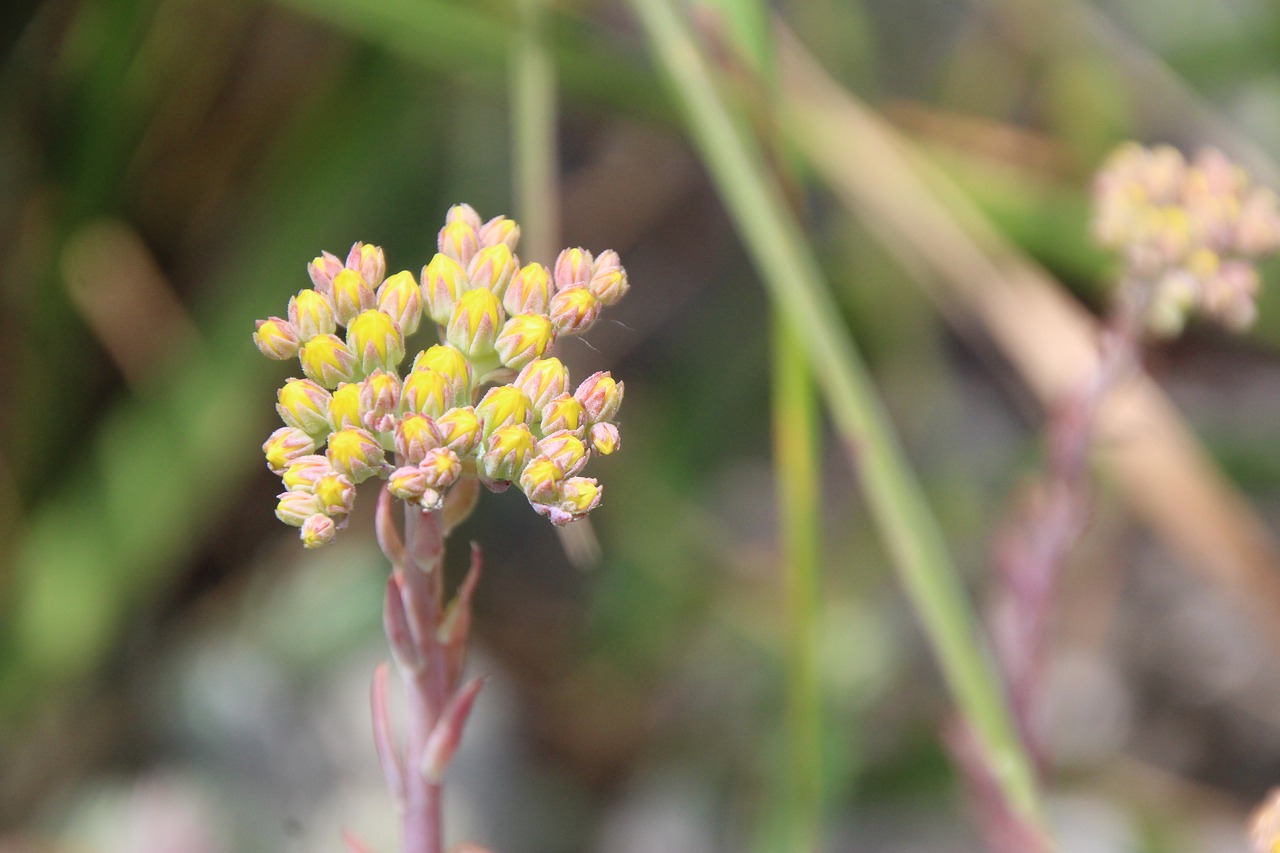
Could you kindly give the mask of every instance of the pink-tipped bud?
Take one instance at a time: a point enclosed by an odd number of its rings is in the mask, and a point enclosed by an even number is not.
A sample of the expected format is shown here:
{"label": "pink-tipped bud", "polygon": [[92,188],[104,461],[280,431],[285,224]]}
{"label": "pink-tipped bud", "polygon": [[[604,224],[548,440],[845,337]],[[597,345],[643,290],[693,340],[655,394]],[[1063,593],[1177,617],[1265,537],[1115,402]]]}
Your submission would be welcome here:
{"label": "pink-tipped bud", "polygon": [[278,502],[275,512],[277,519],[290,526],[299,527],[313,514],[320,512],[320,505],[318,499],[309,492],[287,491],[278,495]]}
{"label": "pink-tipped bud", "polygon": [[384,471],[387,467],[383,449],[376,439],[364,429],[346,429],[334,433],[329,437],[327,453],[327,457],[334,468],[357,484]]}
{"label": "pink-tipped bud", "polygon": [[460,456],[465,456],[473,452],[482,439],[482,425],[473,407],[468,406],[451,409],[438,419],[436,423],[440,430],[442,443]]}
{"label": "pink-tipped bud", "polygon": [[403,385],[401,396],[402,408],[405,413],[419,413],[435,418],[443,414],[452,405],[452,395],[450,386],[446,378],[430,369],[418,369],[410,372]]}
{"label": "pink-tipped bud", "polygon": [[569,374],[567,369],[556,357],[534,359],[523,367],[512,384],[521,390],[530,401],[533,409],[540,411],[553,399],[565,393],[569,386]]}
{"label": "pink-tipped bud", "polygon": [[429,451],[440,446],[445,442],[442,430],[432,418],[419,414],[406,414],[397,425],[394,439],[396,452],[410,465],[419,465]]}
{"label": "pink-tipped bud", "polygon": [[336,524],[333,519],[321,513],[318,513],[307,518],[301,526],[300,533],[300,538],[304,547],[309,549],[321,547],[332,542],[336,532]]}
{"label": "pink-tipped bud", "polygon": [[396,273],[385,280],[376,293],[376,307],[396,321],[404,337],[411,336],[419,327],[423,309],[421,289],[417,281],[408,270]]}
{"label": "pink-tipped bud", "polygon": [[277,411],[286,425],[299,429],[311,436],[321,436],[329,432],[328,418],[331,394],[312,379],[294,379],[287,381],[277,393]]}
{"label": "pink-tipped bud", "polygon": [[297,355],[299,348],[299,336],[297,328],[291,323],[279,317],[272,317],[265,320],[258,320],[253,338],[255,344],[264,355],[275,360],[287,360]]}
{"label": "pink-tipped bud", "polygon": [[553,502],[558,496],[565,473],[559,464],[546,455],[540,455],[533,458],[521,471],[519,485],[522,491],[531,502],[545,504]]}
{"label": "pink-tipped bud", "polygon": [[421,271],[421,289],[425,313],[438,325],[447,324],[457,301],[470,287],[465,270],[456,260],[444,254],[438,253],[432,259]]}
{"label": "pink-tipped bud", "polygon": [[561,526],[584,517],[600,505],[603,489],[596,480],[582,477],[571,477],[562,482],[559,498],[551,504],[531,503],[535,510],[547,517],[555,526]]}
{"label": "pink-tipped bud", "polygon": [[537,263],[530,263],[515,273],[503,297],[503,305],[508,314],[512,316],[523,314],[546,314],[553,294],[553,287],[548,269]]}
{"label": "pink-tipped bud", "polygon": [[537,448],[540,453],[553,460],[566,476],[573,476],[580,472],[587,462],[588,456],[587,448],[581,439],[567,430],[562,430],[545,437],[539,442]]}
{"label": "pink-tipped bud", "polygon": [[454,220],[446,224],[440,231],[438,237],[438,249],[439,253],[450,257],[465,269],[479,248],[477,230],[467,223],[460,220]]}
{"label": "pink-tipped bud", "polygon": [[491,247],[503,243],[512,253],[516,250],[521,234],[521,230],[517,222],[502,216],[497,216],[485,223],[478,231],[479,242],[482,247]]}
{"label": "pink-tipped bud", "polygon": [[395,370],[403,359],[405,354],[403,334],[395,320],[382,311],[372,309],[361,313],[351,321],[347,330],[347,346],[355,356],[361,372],[368,374],[376,370]]}
{"label": "pink-tipped bud", "polygon": [[360,272],[346,267],[334,278],[332,286],[332,299],[334,307],[334,314],[337,324],[345,326],[362,312],[373,309],[376,303],[376,295],[373,288]]}
{"label": "pink-tipped bud", "polygon": [[297,458],[289,463],[281,474],[283,483],[286,489],[291,492],[313,492],[315,484],[322,476],[334,472],[326,456],[312,454]]}
{"label": "pink-tipped bud", "polygon": [[615,305],[630,290],[626,273],[616,252],[608,249],[593,261],[591,278],[587,286],[600,302],[607,306]]}
{"label": "pink-tipped bud", "polygon": [[609,422],[602,422],[593,425],[589,433],[592,449],[600,455],[610,455],[620,447],[620,434],[616,425]]}
{"label": "pink-tipped bud", "polygon": [[363,426],[375,433],[389,432],[395,428],[401,391],[401,381],[393,374],[376,369],[360,385],[360,419]]}
{"label": "pink-tipped bud", "polygon": [[299,340],[304,343],[320,335],[333,334],[336,330],[336,320],[333,305],[329,297],[315,290],[304,289],[290,299],[287,312],[290,321],[297,329]]}
{"label": "pink-tipped bud", "polygon": [[309,340],[302,348],[300,354],[300,363],[307,377],[328,389],[336,389],[341,383],[354,381],[357,377],[360,368],[355,355],[336,335],[322,335]]}
{"label": "pink-tipped bud", "polygon": [[528,398],[517,388],[511,385],[502,385],[489,389],[475,409],[476,414],[483,424],[483,437],[487,440],[496,430],[515,424],[527,425],[533,413]]}
{"label": "pink-tipped bud", "polygon": [[522,314],[511,318],[503,327],[495,343],[495,348],[503,365],[515,369],[519,369],[545,354],[553,344],[556,334],[551,322],[547,317],[539,314]]}
{"label": "pink-tipped bud", "polygon": [[557,333],[562,334],[582,334],[589,330],[598,318],[602,307],[600,300],[585,286],[557,292],[550,305],[550,317]]}
{"label": "pink-tipped bud", "polygon": [[356,488],[349,478],[342,474],[332,471],[318,478],[313,485],[312,492],[319,502],[323,513],[333,518],[344,518],[353,509]]}
{"label": "pink-tipped bud", "polygon": [[387,487],[391,494],[400,499],[410,503],[418,503],[428,488],[426,475],[417,465],[401,467],[392,472],[389,476],[387,482]]}
{"label": "pink-tipped bud", "polygon": [[469,204],[461,203],[450,207],[445,216],[446,225],[456,222],[461,222],[478,232],[482,229],[482,221],[480,215]]}
{"label": "pink-tipped bud", "polygon": [[494,293],[499,299],[503,297],[518,267],[517,263],[510,249],[503,242],[496,245],[481,249],[474,255],[467,267],[468,280],[472,288],[485,288]]}
{"label": "pink-tipped bud", "polygon": [[593,424],[614,419],[620,407],[624,392],[624,383],[615,382],[608,371],[600,371],[588,377],[574,393],[574,397],[581,403],[589,423]]}
{"label": "pink-tipped bud", "polygon": [[352,247],[346,260],[346,268],[357,271],[368,284],[372,288],[376,289],[383,281],[386,269],[385,255],[382,248],[374,245],[357,242]]}
{"label": "pink-tipped bud", "polygon": [[362,383],[342,383],[333,393],[329,409],[329,422],[333,430],[340,430],[350,428],[357,428],[363,425],[361,417],[361,393]]}
{"label": "pink-tipped bud", "polygon": [[539,427],[542,434],[548,435],[561,430],[565,430],[580,436],[585,433],[587,422],[582,404],[574,397],[564,394],[553,399],[543,407],[540,413]]}
{"label": "pink-tipped bud", "polygon": [[458,457],[453,451],[443,447],[439,447],[428,451],[419,466],[425,476],[428,487],[442,492],[455,482],[461,474],[462,467]]}
{"label": "pink-tipped bud", "polygon": [[447,326],[447,341],[471,360],[480,360],[491,357],[498,332],[505,320],[505,316],[498,298],[491,290],[477,289],[465,292],[455,304]]}
{"label": "pink-tipped bud", "polygon": [[325,295],[330,295],[332,291],[332,284],[334,277],[344,269],[342,261],[331,253],[325,251],[308,264],[307,270],[316,290]]}
{"label": "pink-tipped bud", "polygon": [[471,401],[471,385],[473,378],[473,368],[463,353],[450,345],[436,344],[419,353],[413,363],[413,370],[429,369],[445,378],[450,387],[452,400],[459,403]]}
{"label": "pink-tipped bud", "polygon": [[557,258],[554,268],[555,289],[559,291],[586,287],[591,279],[591,271],[593,260],[590,252],[581,248],[570,248],[562,251]]}
{"label": "pink-tipped bud", "polygon": [[525,423],[518,423],[501,428],[494,432],[485,443],[485,451],[479,462],[480,471],[491,481],[511,481],[517,479],[524,467],[535,454],[535,439]]}
{"label": "pink-tipped bud", "polygon": [[262,447],[269,469],[276,475],[282,474],[291,462],[314,452],[318,446],[315,440],[304,431],[295,427],[287,426],[275,430],[264,443]]}

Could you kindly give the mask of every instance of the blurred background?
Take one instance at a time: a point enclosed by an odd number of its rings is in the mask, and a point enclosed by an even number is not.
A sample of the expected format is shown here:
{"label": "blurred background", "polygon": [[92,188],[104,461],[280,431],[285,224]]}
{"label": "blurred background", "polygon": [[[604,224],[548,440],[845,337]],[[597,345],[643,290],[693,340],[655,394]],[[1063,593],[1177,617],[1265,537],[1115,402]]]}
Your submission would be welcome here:
{"label": "blurred background", "polygon": [[[0,851],[339,851],[344,826],[390,852],[396,825],[368,735],[367,678],[385,654],[379,607],[387,568],[372,538],[372,490],[334,546],[310,553],[272,515],[277,486],[258,447],[275,425],[274,388],[297,367],[262,359],[250,340],[255,318],[281,313],[322,248],[342,255],[356,239],[384,245],[390,270],[421,269],[451,203],[514,216],[511,49],[522,24],[515,5],[497,0],[13,0],[0,11],[0,812]],[[472,668],[490,674],[449,784],[448,833],[508,853],[783,850],[787,636],[770,433],[769,300],[629,5],[575,0],[546,8],[545,47],[556,64],[560,245],[620,251],[633,292],[588,335],[561,348],[575,376],[607,368],[626,383],[622,452],[592,464],[608,491],[592,520],[599,547],[570,552],[518,494],[488,495],[455,537],[450,570],[461,570],[468,538],[486,549]],[[1088,241],[1087,181],[1108,150],[1123,138],[1225,147],[1264,183],[1280,184],[1280,6],[1263,0],[800,0],[780,3],[783,129],[798,161],[807,232],[847,329],[860,345],[978,608],[988,595],[988,544],[1038,460],[1046,391],[1039,370],[1067,360],[1081,340],[1081,310],[1101,311],[1110,264]],[[1051,669],[1052,815],[1067,851],[1247,851],[1246,815],[1280,779],[1280,553],[1269,532],[1280,520],[1280,269],[1270,266],[1258,327],[1241,339],[1201,327],[1151,354],[1147,367],[1172,401],[1156,414],[1188,439],[1152,468],[1101,464],[1094,522],[1068,567]],[[938,736],[953,707],[855,482],[849,454],[827,429],[822,455],[818,636],[824,850],[978,851],[968,800]],[[1041,314],[1015,283],[1068,298]],[[715,48],[716,19],[699,8],[695,31]],[[1160,436],[1133,435],[1111,451],[1160,444]],[[879,159],[871,142],[884,137],[901,157]]]}

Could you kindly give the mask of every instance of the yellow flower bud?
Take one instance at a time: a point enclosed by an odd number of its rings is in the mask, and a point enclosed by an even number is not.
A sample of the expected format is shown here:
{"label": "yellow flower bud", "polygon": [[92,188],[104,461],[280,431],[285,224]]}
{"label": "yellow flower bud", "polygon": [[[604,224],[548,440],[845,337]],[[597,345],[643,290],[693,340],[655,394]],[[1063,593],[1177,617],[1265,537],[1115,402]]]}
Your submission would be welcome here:
{"label": "yellow flower bud", "polygon": [[314,439],[302,430],[289,425],[275,430],[264,443],[262,447],[269,469],[277,475],[282,474],[288,465],[296,459],[313,453],[318,446]]}
{"label": "yellow flower bud", "polygon": [[417,465],[400,467],[390,474],[387,481],[387,486],[392,495],[410,503],[416,503],[421,500],[428,488],[426,475]]}
{"label": "yellow flower bud", "polygon": [[454,306],[458,300],[470,287],[464,268],[454,259],[444,254],[436,254],[432,259],[421,271],[421,288],[425,312],[438,326],[447,324],[452,314]]}
{"label": "yellow flower bud", "polygon": [[472,288],[484,288],[493,292],[499,299],[503,297],[518,267],[510,249],[503,242],[496,245],[481,249],[474,255],[467,267],[468,280]]}
{"label": "yellow flower bud", "polygon": [[483,425],[483,436],[486,440],[497,430],[513,424],[528,425],[532,412],[528,399],[521,390],[509,384],[489,389],[474,410]]}
{"label": "yellow flower bud", "polygon": [[557,291],[586,287],[591,277],[592,256],[590,252],[581,248],[570,248],[562,251],[556,261],[554,268],[554,275],[555,287]]}
{"label": "yellow flower bud", "polygon": [[514,480],[535,453],[535,439],[525,423],[516,423],[497,430],[488,439],[485,444],[485,451],[479,462],[480,471],[490,480],[497,482]]}
{"label": "yellow flower bud", "polygon": [[409,337],[419,328],[422,311],[422,294],[418,283],[408,270],[391,275],[378,289],[376,295],[377,308],[392,317],[396,322],[405,338]]}
{"label": "yellow flower bud", "polygon": [[380,370],[376,370],[360,384],[360,415],[361,425],[375,433],[389,432],[395,428],[401,390],[400,380],[393,374]]}
{"label": "yellow flower bud", "polygon": [[499,329],[505,318],[498,298],[493,292],[486,289],[476,289],[463,293],[454,306],[447,328],[447,341],[471,360],[478,361],[491,356]]}
{"label": "yellow flower bud", "polygon": [[572,477],[564,482],[561,489],[560,507],[571,514],[574,519],[581,518],[597,507],[601,501],[603,489],[594,478]]}
{"label": "yellow flower bud", "polygon": [[331,471],[318,478],[313,484],[312,493],[317,499],[323,513],[333,518],[342,518],[349,514],[354,505],[355,486],[345,475]]}
{"label": "yellow flower bud", "polygon": [[418,413],[438,418],[448,409],[452,402],[450,389],[447,379],[434,371],[427,369],[418,369],[411,372],[405,380],[401,393],[402,410],[406,413]]}
{"label": "yellow flower bud", "polygon": [[386,268],[384,250],[379,246],[357,242],[352,246],[346,261],[346,268],[358,271],[371,288],[375,289],[382,283]]}
{"label": "yellow flower bud", "polygon": [[553,460],[565,475],[571,476],[580,472],[587,462],[587,448],[579,438],[567,430],[562,430],[545,437],[539,442],[537,448],[539,453]]}
{"label": "yellow flower bud", "polygon": [[429,369],[444,377],[450,385],[452,398],[456,403],[471,402],[471,384],[473,377],[473,367],[464,354],[457,349],[447,344],[436,344],[419,353],[413,364],[413,369]]}
{"label": "yellow flower bud", "polygon": [[327,457],[334,468],[357,484],[381,472],[386,468],[384,450],[374,437],[364,429],[353,428],[334,432],[328,439]]}
{"label": "yellow flower bud", "polygon": [[459,221],[467,225],[478,233],[482,227],[482,221],[478,213],[468,204],[462,203],[453,206],[447,211],[445,220],[447,225]]}
{"label": "yellow flower bud", "polygon": [[561,361],[554,357],[534,359],[524,366],[511,384],[520,389],[530,401],[533,409],[540,411],[553,399],[566,392],[569,384],[569,373]]}
{"label": "yellow flower bud", "polygon": [[592,425],[589,432],[592,449],[601,455],[610,455],[620,447],[620,435],[617,427],[613,423],[603,422]]}
{"label": "yellow flower bud", "polygon": [[484,224],[478,231],[479,244],[483,247],[489,247],[504,243],[513,253],[516,249],[521,233],[518,223],[503,216],[497,216]]}
{"label": "yellow flower bud", "polygon": [[419,414],[407,414],[400,421],[396,428],[394,444],[397,453],[410,465],[419,465],[429,451],[442,445],[444,441],[442,430],[432,418]]}
{"label": "yellow flower bud", "polygon": [[331,398],[331,394],[311,379],[289,379],[278,392],[277,410],[286,425],[299,429],[311,436],[324,436],[329,430],[328,415]]}
{"label": "yellow flower bud", "polygon": [[361,313],[351,321],[347,330],[347,346],[357,359],[361,372],[368,374],[376,370],[394,370],[404,358],[405,353],[403,336],[395,320],[382,311],[372,309]]}
{"label": "yellow flower bud", "polygon": [[545,455],[538,455],[525,466],[520,475],[519,484],[522,491],[532,503],[548,504],[557,498],[565,475],[563,469],[552,459]]}
{"label": "yellow flower bud", "polygon": [[253,337],[255,344],[264,355],[275,360],[287,360],[297,355],[299,347],[299,334],[297,328],[291,323],[281,318],[273,317],[256,321],[256,329]]}
{"label": "yellow flower bud", "polygon": [[587,287],[576,287],[571,289],[557,292],[550,304],[550,317],[557,333],[564,334],[580,334],[586,332],[595,322],[599,315],[601,308],[601,301]]}
{"label": "yellow flower bud", "polygon": [[305,342],[319,335],[333,334],[336,330],[336,322],[334,309],[330,298],[315,290],[304,289],[290,299],[288,307],[289,320],[297,328],[300,341]]}
{"label": "yellow flower bud", "polygon": [[319,292],[327,296],[331,294],[333,278],[344,268],[341,260],[325,250],[309,264],[307,270],[315,288]]}
{"label": "yellow flower bud", "polygon": [[419,467],[425,475],[428,486],[433,489],[440,490],[446,489],[456,481],[462,472],[461,463],[457,455],[451,449],[440,447],[428,451]]}
{"label": "yellow flower bud", "polygon": [[482,425],[472,406],[451,409],[435,421],[440,430],[442,443],[460,456],[468,455],[473,451],[482,439]]}
{"label": "yellow flower bud", "polygon": [[376,302],[375,292],[370,284],[358,271],[347,268],[338,273],[333,279],[332,288],[332,297],[335,318],[339,325],[346,325],[362,312],[373,309]]}
{"label": "yellow flower bud", "polygon": [[275,512],[278,519],[289,526],[300,527],[308,517],[320,511],[319,501],[310,493],[304,492],[287,491],[278,495],[278,503]]}
{"label": "yellow flower bud", "polygon": [[573,397],[565,394],[555,398],[543,407],[540,413],[539,427],[542,434],[548,435],[561,430],[567,430],[575,434],[581,435],[587,426],[586,415],[581,404]]}
{"label": "yellow flower bud", "polygon": [[495,348],[503,365],[518,369],[546,353],[554,341],[555,333],[551,321],[545,316],[537,314],[522,314],[511,318],[503,327],[495,343]]}
{"label": "yellow flower bud", "polygon": [[512,316],[523,314],[546,314],[553,294],[553,287],[548,269],[537,263],[530,263],[517,271],[503,297],[503,305],[508,314]]}
{"label": "yellow flower bud", "polygon": [[303,346],[300,355],[300,362],[306,376],[328,389],[335,389],[340,383],[353,381],[357,378],[358,367],[355,355],[336,335],[322,335],[312,339]]}
{"label": "yellow flower bud", "polygon": [[601,303],[607,306],[613,306],[625,295],[629,288],[626,272],[621,265],[617,253],[608,249],[593,261],[591,277],[588,287]]}
{"label": "yellow flower bud", "polygon": [[333,430],[340,430],[348,428],[362,427],[360,398],[361,394],[361,383],[343,383],[333,393],[329,409],[329,422]]}
{"label": "yellow flower bud", "polygon": [[447,223],[440,231],[438,237],[438,251],[458,262],[459,266],[466,267],[479,248],[479,244],[477,232],[469,223],[460,219],[456,219]]}
{"label": "yellow flower bud", "polygon": [[588,377],[576,390],[574,396],[582,405],[588,420],[591,424],[613,420],[619,409],[624,395],[624,383],[615,382],[608,371],[600,371]]}
{"label": "yellow flower bud", "polygon": [[320,512],[306,519],[300,528],[300,538],[304,547],[309,549],[321,547],[330,543],[334,538],[336,531],[336,524],[332,519]]}
{"label": "yellow flower bud", "polygon": [[292,492],[313,492],[316,481],[325,474],[332,473],[332,468],[326,456],[316,455],[306,455],[298,458],[290,462],[282,473],[282,481],[286,489]]}

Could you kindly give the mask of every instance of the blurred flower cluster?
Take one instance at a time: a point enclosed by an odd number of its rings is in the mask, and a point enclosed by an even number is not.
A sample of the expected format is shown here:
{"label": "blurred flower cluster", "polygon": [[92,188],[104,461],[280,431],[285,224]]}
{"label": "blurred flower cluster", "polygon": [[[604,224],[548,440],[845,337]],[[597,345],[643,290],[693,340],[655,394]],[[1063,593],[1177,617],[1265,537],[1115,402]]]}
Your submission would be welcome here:
{"label": "blurred flower cluster", "polygon": [[[279,389],[277,409],[284,423],[263,445],[268,467],[284,480],[276,514],[285,523],[300,527],[303,544],[311,548],[330,542],[352,508],[356,484],[372,477],[385,478],[391,494],[429,510],[474,502],[477,481],[498,492],[516,483],[536,510],[558,525],[583,517],[600,503],[602,486],[579,474],[592,454],[608,455],[620,446],[616,418],[625,387],[606,372],[596,372],[574,388],[564,364],[549,354],[559,336],[583,333],[593,325],[603,307],[615,304],[629,289],[626,274],[612,250],[597,256],[579,247],[561,251],[552,271],[535,262],[522,266],[514,253],[521,231],[515,221],[499,216],[484,223],[469,205],[453,206],[438,237],[438,251],[416,279],[409,270],[386,276],[385,252],[377,246],[356,243],[344,262],[327,251],[307,266],[314,286],[290,298],[287,316],[258,321],[254,341],[264,354],[275,359],[298,358],[305,378],[291,378]],[[429,321],[437,327],[439,341],[416,353],[403,375],[407,339]]]}
{"label": "blurred flower cluster", "polygon": [[1259,282],[1254,260],[1280,247],[1280,211],[1274,191],[1252,185],[1246,173],[1219,151],[1206,148],[1189,163],[1178,150],[1168,146],[1149,148],[1131,142],[1115,150],[1094,180],[1094,233],[1101,244],[1124,253],[1126,297],[1140,302],[1146,324],[1156,333],[1177,334],[1191,314],[1200,314],[1237,329],[1250,325],[1256,314],[1255,298]]}

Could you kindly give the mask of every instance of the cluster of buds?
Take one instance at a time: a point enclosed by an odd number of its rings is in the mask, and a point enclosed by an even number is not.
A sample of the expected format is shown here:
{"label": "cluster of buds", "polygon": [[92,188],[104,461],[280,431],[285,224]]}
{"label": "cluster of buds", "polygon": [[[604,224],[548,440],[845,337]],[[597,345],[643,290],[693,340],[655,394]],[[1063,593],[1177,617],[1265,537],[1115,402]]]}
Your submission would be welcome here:
{"label": "cluster of buds", "polygon": [[1217,149],[1205,149],[1189,162],[1176,149],[1166,146],[1147,148],[1132,143],[1121,146],[1111,155],[1094,181],[1094,234],[1102,245],[1123,252],[1127,297],[1140,302],[1147,325],[1156,333],[1177,334],[1190,314],[1201,314],[1236,330],[1248,326],[1257,314],[1255,301],[1259,280],[1254,261],[1280,247],[1280,211],[1274,191],[1252,185],[1246,173]]}
{"label": "cluster of buds", "polygon": [[[269,468],[284,479],[276,516],[301,529],[302,542],[310,548],[329,543],[350,512],[357,484],[372,477],[385,478],[389,492],[426,510],[441,509],[448,500],[474,500],[475,488],[454,488],[470,479],[498,492],[515,483],[537,511],[559,526],[584,516],[599,504],[603,487],[580,473],[592,454],[609,455],[620,446],[616,418],[625,387],[606,372],[597,372],[573,387],[566,367],[550,353],[559,336],[582,334],[595,323],[603,307],[615,304],[628,290],[627,276],[613,250],[595,256],[580,247],[562,251],[552,271],[535,262],[522,266],[514,253],[520,232],[518,223],[500,216],[485,222],[468,205],[453,206],[438,237],[438,252],[416,278],[407,270],[388,276],[382,248],[355,243],[344,262],[326,252],[307,266],[313,285],[290,299],[287,316],[258,321],[254,341],[266,356],[283,361],[297,357],[305,378],[291,378],[278,390],[277,409],[284,423],[262,445]],[[403,374],[407,340],[427,319],[436,326],[439,341],[416,354]]]}

